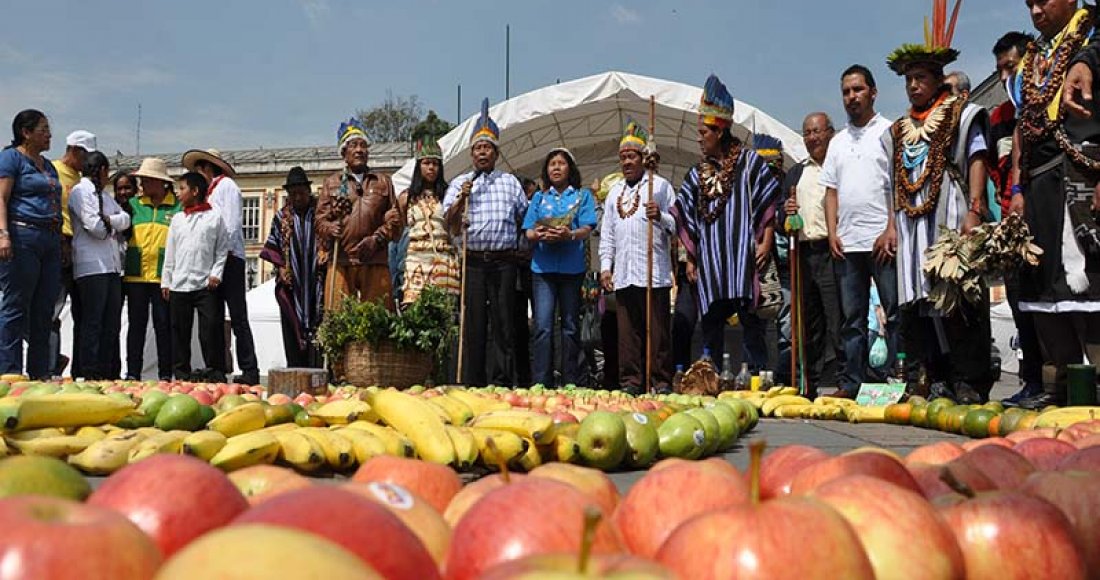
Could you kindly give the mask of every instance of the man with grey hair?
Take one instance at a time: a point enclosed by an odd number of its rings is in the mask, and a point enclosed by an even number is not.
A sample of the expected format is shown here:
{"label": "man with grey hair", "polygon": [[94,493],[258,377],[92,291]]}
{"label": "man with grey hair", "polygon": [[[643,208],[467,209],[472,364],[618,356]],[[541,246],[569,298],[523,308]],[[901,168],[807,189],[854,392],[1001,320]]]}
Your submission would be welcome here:
{"label": "man with grey hair", "polygon": [[968,100],[972,89],[971,81],[968,75],[961,71],[952,71],[946,75],[945,84],[951,87],[952,95],[961,96],[964,100]]}

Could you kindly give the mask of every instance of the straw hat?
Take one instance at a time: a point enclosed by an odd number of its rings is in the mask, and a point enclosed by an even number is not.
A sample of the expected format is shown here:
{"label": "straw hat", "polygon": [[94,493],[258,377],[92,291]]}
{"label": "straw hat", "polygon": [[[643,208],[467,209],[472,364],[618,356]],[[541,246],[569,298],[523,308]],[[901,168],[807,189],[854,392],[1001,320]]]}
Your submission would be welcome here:
{"label": "straw hat", "polygon": [[138,170],[131,174],[137,177],[155,179],[169,183],[173,183],[173,179],[168,175],[165,160],[158,158],[144,158]]}
{"label": "straw hat", "polygon": [[187,170],[191,171],[195,171],[195,165],[200,161],[205,161],[221,168],[224,174],[232,179],[236,179],[236,173],[230,164],[223,159],[221,153],[216,149],[199,150],[195,149],[186,152],[182,158],[182,163]]}

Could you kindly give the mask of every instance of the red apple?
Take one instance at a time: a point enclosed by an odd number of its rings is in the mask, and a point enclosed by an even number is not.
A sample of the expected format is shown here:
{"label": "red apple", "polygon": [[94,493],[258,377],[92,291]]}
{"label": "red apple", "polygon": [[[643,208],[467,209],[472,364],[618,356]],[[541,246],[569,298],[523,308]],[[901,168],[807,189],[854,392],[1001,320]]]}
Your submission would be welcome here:
{"label": "red apple", "polygon": [[769,499],[790,494],[790,486],[794,478],[802,469],[825,460],[831,456],[817,448],[803,445],[789,445],[775,449],[762,459],[760,475],[760,493],[762,499]]}
{"label": "red apple", "polygon": [[973,498],[942,509],[943,516],[954,533],[963,554],[968,578],[1022,579],[1039,577],[1072,580],[1085,579],[1085,563],[1070,523],[1057,507],[1043,499],[1015,491],[997,491],[980,494]]}
{"label": "red apple", "polygon": [[323,578],[357,580],[372,580],[384,578],[343,547],[319,535],[289,528],[261,525],[234,525],[211,532],[193,542],[170,559],[157,573],[157,580],[191,580],[197,578],[240,579],[283,578]]}
{"label": "red apple", "polygon": [[612,521],[622,535],[626,546],[634,554],[651,559],[671,533],[684,522],[699,514],[747,502],[749,497],[748,485],[741,477],[730,475],[728,471],[711,464],[682,461],[678,463],[670,463],[658,470],[652,470],[633,485],[614,513]]}
{"label": "red apple", "polygon": [[1070,443],[1052,438],[1047,437],[1029,439],[1016,444],[1014,450],[1032,463],[1035,468],[1041,471],[1055,469],[1062,459],[1078,449]]}
{"label": "red apple", "polygon": [[162,560],[160,552],[147,535],[124,516],[108,508],[82,504],[65,499],[42,496],[21,496],[0,499],[0,578],[38,578],[55,580],[98,578],[125,578],[144,579],[153,577]]}
{"label": "red apple", "polygon": [[1095,473],[1070,471],[1068,472],[1038,472],[1031,475],[1025,482],[1020,491],[1045,499],[1060,509],[1070,522],[1077,536],[1088,569],[1100,575],[1100,474]]}
{"label": "red apple", "polygon": [[451,527],[455,527],[469,509],[491,491],[509,484],[508,480],[514,483],[524,480],[527,476],[523,474],[510,473],[507,481],[502,474],[496,473],[477,480],[463,487],[452,499],[443,513],[445,520]]}
{"label": "red apple", "polygon": [[439,566],[444,564],[447,550],[450,544],[452,531],[440,513],[423,499],[399,485],[386,482],[376,482],[364,483],[350,482],[340,487],[358,494],[387,508],[395,515],[417,536]]}
{"label": "red apple", "polygon": [[930,501],[942,496],[958,493],[942,480],[944,469],[950,467],[953,476],[958,480],[974,491],[989,491],[998,488],[984,473],[969,464],[951,463],[947,465],[911,464],[906,467],[917,482],[924,497]]}
{"label": "red apple", "polygon": [[1081,449],[1096,446],[1100,446],[1100,433],[1094,433],[1092,434],[1086,435],[1077,439],[1072,442],[1076,449]]}
{"label": "red apple", "polygon": [[601,509],[606,514],[612,514],[619,502],[620,495],[614,482],[601,470],[575,465],[556,462],[552,462],[538,466],[529,473],[530,477],[551,479],[567,483],[590,497]]}
{"label": "red apple", "polygon": [[420,460],[386,455],[382,455],[372,458],[360,466],[351,479],[357,482],[381,481],[398,484],[428,501],[439,513],[443,513],[452,499],[462,487],[462,482],[457,473],[450,467]]}
{"label": "red apple", "polygon": [[269,404],[274,405],[280,405],[292,403],[293,399],[287,395],[282,393],[277,393],[269,396],[267,400]]}
{"label": "red apple", "polygon": [[812,499],[786,497],[754,505],[748,504],[729,507],[693,518],[674,531],[660,549],[655,559],[683,578],[797,578],[801,580],[826,579],[870,579],[874,577],[871,566],[857,536],[841,515],[823,503]]}
{"label": "red apple", "polygon": [[385,578],[439,578],[437,565],[420,540],[401,520],[386,508],[353,492],[331,486],[314,486],[282,494],[252,508],[236,519],[233,524],[268,524],[312,532],[338,544],[354,554]]}
{"label": "red apple", "polygon": [[1100,419],[1093,419],[1072,424],[1058,433],[1057,438],[1071,443],[1083,438],[1096,434],[1100,434]]}
{"label": "red apple", "polygon": [[578,419],[573,413],[563,410],[556,410],[551,416],[555,424],[566,423],[579,423]]}
{"label": "red apple", "polygon": [[962,444],[962,448],[966,451],[972,451],[972,450],[987,446],[998,446],[1011,449],[1015,445],[1015,441],[1001,437],[988,437],[990,438],[979,439],[968,441]]}
{"label": "red apple", "polygon": [[967,464],[986,475],[1000,489],[1016,489],[1036,469],[1028,460],[1018,453],[1010,449],[998,446],[985,446],[968,452],[963,456],[953,461],[949,465],[953,466],[961,463]]}
{"label": "red apple", "polygon": [[223,472],[192,456],[160,454],[127,466],[112,475],[88,498],[87,503],[113,509],[126,516],[151,537],[166,558],[194,539],[213,529],[223,526],[249,508],[248,501]]}
{"label": "red apple", "polygon": [[583,574],[578,569],[578,554],[569,553],[565,554],[548,554],[531,556],[516,560],[507,561],[493,567],[481,576],[480,580],[528,580],[541,577],[564,579],[571,578],[618,578],[633,580],[676,580],[670,571],[657,563],[627,554],[591,556]]}
{"label": "red apple", "polygon": [[245,497],[251,505],[255,505],[282,493],[311,486],[311,480],[290,469],[271,465],[262,464],[248,467],[234,471],[228,474],[229,478]]}
{"label": "red apple", "polygon": [[1078,450],[1062,459],[1057,469],[1061,471],[1081,471],[1100,472],[1100,447],[1093,446]]}
{"label": "red apple", "polygon": [[202,405],[213,405],[215,401],[212,395],[205,391],[194,390],[188,394]]}
{"label": "red apple", "polygon": [[874,477],[921,494],[921,488],[900,461],[889,455],[871,452],[847,453],[846,454],[820,461],[800,471],[791,482],[791,495],[802,495],[831,480],[850,475],[861,474]]}
{"label": "red apple", "polygon": [[952,532],[932,506],[921,495],[875,478],[863,475],[854,475],[833,480],[812,491],[811,496],[828,504],[844,517],[856,533],[878,578],[887,578],[904,570],[904,576],[915,578],[940,579],[964,578],[965,574],[962,555]]}
{"label": "red apple", "polygon": [[1038,438],[1056,438],[1058,432],[1053,428],[1040,428],[1017,431],[1006,436],[1006,439],[1016,444],[1028,440]]}
{"label": "red apple", "polygon": [[[468,511],[455,528],[445,568],[447,578],[453,580],[473,579],[499,563],[532,555],[561,552],[576,553],[580,548],[586,509],[595,505],[589,497],[569,485],[557,481],[530,477],[525,480],[498,488],[487,494]],[[592,549],[594,554],[614,554],[622,551],[622,544],[614,528],[605,522],[597,526]]]}
{"label": "red apple", "polygon": [[953,442],[945,441],[935,443],[919,447],[915,449],[906,456],[905,461],[907,465],[915,464],[936,465],[943,465],[965,453],[963,447]]}

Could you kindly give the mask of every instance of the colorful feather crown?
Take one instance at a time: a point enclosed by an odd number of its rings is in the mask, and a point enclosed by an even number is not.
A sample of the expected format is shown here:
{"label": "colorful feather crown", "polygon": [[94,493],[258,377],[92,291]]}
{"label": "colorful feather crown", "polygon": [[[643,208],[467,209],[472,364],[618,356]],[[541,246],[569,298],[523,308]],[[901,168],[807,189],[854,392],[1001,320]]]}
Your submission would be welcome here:
{"label": "colorful feather crown", "polygon": [[367,135],[365,127],[358,118],[352,116],[348,121],[341,123],[338,132],[338,146],[342,154],[347,143],[354,139],[361,139],[365,141],[369,144],[370,140]]}
{"label": "colorful feather crown", "polygon": [[482,103],[480,116],[471,137],[471,145],[481,141],[488,141],[494,145],[498,145],[500,131],[497,125],[489,115],[489,101],[486,97]]}
{"label": "colorful feather crown", "polygon": [[783,155],[783,144],[781,140],[773,136],[765,134],[756,134],[753,138],[753,148],[757,154],[767,160],[778,158]]}
{"label": "colorful feather crown", "polygon": [[699,109],[699,114],[704,124],[728,127],[732,125],[734,110],[734,98],[723,83],[715,75],[711,74],[705,83]]}
{"label": "colorful feather crown", "polygon": [[620,142],[620,151],[627,150],[631,150],[644,151],[648,145],[649,137],[648,133],[641,125],[631,119],[625,128],[623,136]]}
{"label": "colorful feather crown", "polygon": [[959,51],[951,47],[962,0],[956,0],[949,20],[947,14],[948,0],[933,0],[933,12],[931,26],[927,17],[924,21],[925,44],[904,44],[889,55],[886,63],[897,75],[904,75],[911,66],[917,64],[930,64],[940,69],[955,61],[959,55]]}

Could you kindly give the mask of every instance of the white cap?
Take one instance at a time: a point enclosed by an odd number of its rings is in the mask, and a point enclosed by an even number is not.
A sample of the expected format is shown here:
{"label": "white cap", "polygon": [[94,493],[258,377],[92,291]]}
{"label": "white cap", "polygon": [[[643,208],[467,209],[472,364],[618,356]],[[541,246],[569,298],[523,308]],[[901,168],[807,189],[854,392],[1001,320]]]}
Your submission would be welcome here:
{"label": "white cap", "polygon": [[69,134],[66,139],[66,145],[72,147],[79,147],[90,153],[96,151],[96,137],[93,133],[83,130],[78,130]]}

